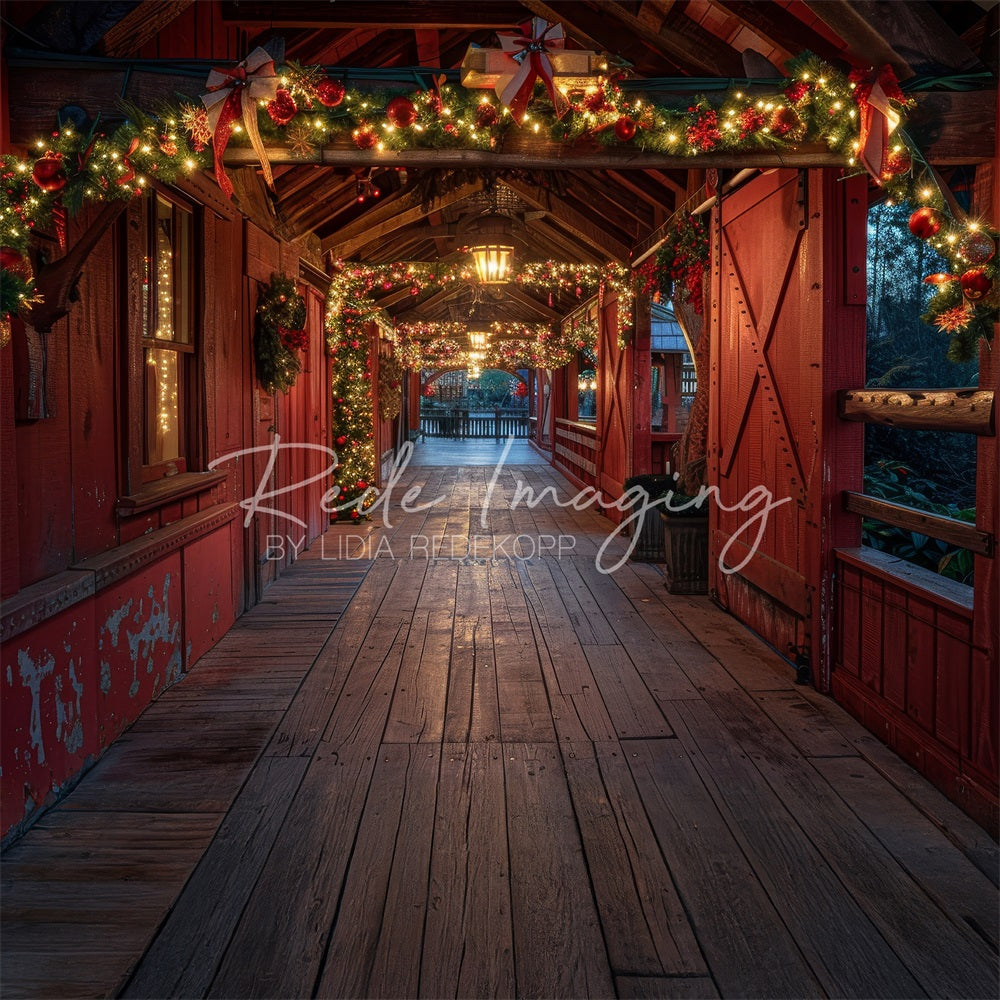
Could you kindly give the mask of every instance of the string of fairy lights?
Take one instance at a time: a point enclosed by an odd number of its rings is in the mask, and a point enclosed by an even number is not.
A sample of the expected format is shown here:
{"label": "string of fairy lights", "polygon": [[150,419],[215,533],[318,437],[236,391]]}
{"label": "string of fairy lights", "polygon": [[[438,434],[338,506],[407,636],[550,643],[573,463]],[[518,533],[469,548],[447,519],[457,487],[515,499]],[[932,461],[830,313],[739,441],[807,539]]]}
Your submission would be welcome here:
{"label": "string of fairy lights", "polygon": [[[263,149],[262,168],[269,177],[268,147],[306,162],[320,160],[323,147],[353,147],[372,158],[382,152],[448,148],[502,152],[509,136],[529,133],[564,147],[587,143],[676,156],[694,168],[712,153],[792,152],[805,145],[822,146],[841,155],[846,171],[856,170],[862,143],[859,131],[874,75],[840,72],[809,53],[789,62],[785,80],[733,82],[729,87],[692,94],[688,80],[628,82],[602,71],[575,87],[561,87],[560,110],[539,84],[525,113],[516,115],[490,93],[435,77],[421,87],[351,87],[324,69],[287,62],[265,80],[267,96],[254,103],[239,100],[239,87],[255,85],[250,75],[236,73],[224,106],[240,111],[213,119],[199,100],[165,101],[152,110],[128,105],[120,123],[65,121],[48,136],[36,138],[29,154],[0,156],[0,320],[28,312],[38,294],[28,255],[33,233],[54,229],[62,241],[67,217],[87,203],[142,197],[154,186],[214,165],[220,185],[226,190],[224,158],[212,155],[227,143]],[[344,449],[338,477],[346,499],[365,494],[374,478],[371,365],[364,325],[377,314],[375,288],[407,288],[417,298],[425,289],[474,280],[469,265],[411,263],[372,266],[340,261],[330,291],[326,321],[328,349],[336,359],[337,440]],[[914,203],[911,231],[934,242],[949,260],[949,271],[937,277],[933,314],[940,328],[965,350],[980,332],[988,336],[996,311],[995,232],[981,220],[966,220],[949,208],[940,186],[900,125],[879,181],[892,197]],[[471,347],[467,331],[441,330],[414,339],[405,329],[392,334],[403,363],[414,367],[451,351],[451,359],[482,364],[504,361],[506,366],[557,367],[578,350],[571,334],[555,329],[525,337],[491,337],[489,347]],[[618,342],[627,342],[636,279],[625,267],[551,262],[521,264],[510,279],[525,287],[581,300],[610,290],[618,296]],[[666,286],[683,278],[648,273],[639,287]],[[890,94],[893,111],[902,116],[913,102],[897,89]],[[655,267],[670,267],[660,256]]]}

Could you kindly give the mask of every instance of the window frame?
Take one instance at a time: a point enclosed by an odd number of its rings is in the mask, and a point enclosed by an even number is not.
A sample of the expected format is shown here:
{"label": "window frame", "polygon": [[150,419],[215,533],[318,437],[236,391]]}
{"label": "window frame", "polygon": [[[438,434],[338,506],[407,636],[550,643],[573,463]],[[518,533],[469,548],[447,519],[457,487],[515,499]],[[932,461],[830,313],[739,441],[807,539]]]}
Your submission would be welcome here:
{"label": "window frame", "polygon": [[[146,198],[133,202],[126,213],[124,323],[125,335],[125,423],[123,429],[124,464],[122,513],[144,507],[144,496],[169,498],[173,492],[184,493],[190,488],[190,474],[204,467],[204,424],[202,383],[204,294],[202,270],[204,215],[202,207],[191,199],[157,185]],[[147,259],[154,260],[158,203],[167,202],[175,212],[185,212],[189,218],[190,258],[186,264],[175,264],[175,282],[178,267],[186,266],[190,283],[189,334],[187,342],[161,339],[146,335],[146,323],[153,314],[155,287],[155,269],[147,283]],[[177,354],[179,371],[180,456],[148,464],[145,459],[146,439],[146,352],[150,349],[169,350]]]}

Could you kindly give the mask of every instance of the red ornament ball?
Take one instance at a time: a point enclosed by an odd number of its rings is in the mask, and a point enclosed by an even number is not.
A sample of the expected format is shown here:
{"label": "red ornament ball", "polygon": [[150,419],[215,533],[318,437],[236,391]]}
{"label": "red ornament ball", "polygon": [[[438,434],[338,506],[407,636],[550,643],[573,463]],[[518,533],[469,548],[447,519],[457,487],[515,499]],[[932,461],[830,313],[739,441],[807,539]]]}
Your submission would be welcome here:
{"label": "red ornament ball", "polygon": [[622,142],[627,142],[632,140],[636,133],[636,124],[629,116],[622,116],[616,122],[614,128],[614,132],[617,139]]}
{"label": "red ornament ball", "polygon": [[274,123],[280,126],[288,124],[294,117],[298,110],[297,106],[291,94],[287,89],[279,88],[274,99],[267,106],[267,111]]}
{"label": "red ornament ball", "polygon": [[364,480],[357,480],[356,486],[358,490],[363,491],[367,489],[369,484]]}
{"label": "red ornament ball", "polygon": [[316,95],[321,104],[327,107],[336,107],[343,101],[346,91],[344,84],[340,81],[335,81],[327,79],[320,82],[316,88]]}
{"label": "red ornament ball", "polygon": [[939,210],[926,206],[918,209],[912,213],[908,221],[909,229],[914,236],[923,239],[929,239],[940,231],[946,220],[944,214]]}
{"label": "red ornament ball", "polygon": [[376,143],[376,136],[370,127],[365,126],[355,130],[352,135],[353,140],[357,148],[361,150],[368,150],[374,147]]}
{"label": "red ornament ball", "polygon": [[492,127],[498,121],[499,115],[497,108],[489,102],[479,104],[476,110],[475,121],[478,128],[484,129]]}
{"label": "red ornament ball", "polygon": [[971,301],[977,301],[984,297],[990,290],[992,282],[984,268],[976,267],[968,270],[960,277],[960,283],[965,297]]}
{"label": "red ornament ball", "polygon": [[49,151],[43,157],[35,162],[32,172],[32,179],[37,186],[46,193],[53,193],[62,189],[67,184],[67,177],[63,165],[61,153]]}
{"label": "red ornament ball", "polygon": [[336,443],[338,447],[342,447],[346,444],[348,439],[345,435],[341,435],[336,438]]}
{"label": "red ornament ball", "polygon": [[359,520],[361,515],[359,511],[356,508],[351,510],[350,515],[351,520]]}
{"label": "red ornament ball", "polygon": [[404,96],[399,96],[390,100],[386,108],[386,116],[391,124],[398,128],[405,128],[413,125],[417,118],[417,108],[410,99]]}
{"label": "red ornament ball", "polygon": [[912,159],[910,153],[905,149],[889,156],[882,172],[882,178],[886,180],[910,170],[912,166]]}
{"label": "red ornament ball", "polygon": [[959,240],[958,249],[963,258],[972,264],[977,265],[984,264],[993,258],[996,248],[994,241],[988,234],[979,230],[974,230],[969,232]]}

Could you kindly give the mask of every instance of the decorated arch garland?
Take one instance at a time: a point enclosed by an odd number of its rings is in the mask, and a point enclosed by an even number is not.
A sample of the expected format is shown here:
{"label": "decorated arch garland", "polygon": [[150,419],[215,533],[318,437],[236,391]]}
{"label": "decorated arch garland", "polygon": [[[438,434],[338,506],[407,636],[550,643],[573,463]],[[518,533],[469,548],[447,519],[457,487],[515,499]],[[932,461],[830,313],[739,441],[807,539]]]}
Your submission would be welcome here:
{"label": "decorated arch garland", "polygon": [[[511,130],[528,130],[561,142],[626,146],[696,159],[712,152],[792,151],[802,144],[823,144],[842,155],[847,168],[863,162],[894,195],[918,203],[931,175],[899,127],[890,141],[885,121],[898,118],[911,103],[889,70],[843,73],[807,53],[788,63],[790,75],[782,81],[749,81],[712,94],[670,101],[655,96],[667,89],[683,92],[685,81],[635,81],[647,96],[613,76],[596,74],[566,90],[557,77],[517,74],[517,90],[498,87],[507,104],[495,95],[445,82],[403,92],[349,88],[321,68],[289,63],[278,66],[259,48],[235,69],[212,69],[201,99],[166,102],[154,109],[125,108],[126,120],[111,131],[98,121],[83,127],[66,122],[49,136],[37,138],[31,157],[0,157],[0,265],[3,281],[2,319],[26,310],[35,294],[34,279],[22,263],[32,230],[54,224],[58,234],[65,231],[65,218],[85,202],[140,197],[154,181],[171,181],[184,173],[211,166],[225,194],[232,191],[222,162],[226,145],[251,144],[269,182],[271,177],[266,144],[280,143],[307,160],[323,145],[345,140],[363,151],[451,148],[500,150]],[[946,332],[972,337],[988,327],[994,301],[988,293],[974,301],[950,288],[948,303],[932,310],[935,320],[947,311]],[[561,28],[536,20],[523,35],[542,37],[540,62],[557,61]],[[500,32],[506,60],[524,65],[516,45],[527,44],[521,36]],[[988,281],[995,298],[995,265],[984,261],[977,283]],[[964,220],[947,220],[958,246],[966,232]],[[943,211],[936,183],[927,206]],[[960,257],[951,271],[959,281],[964,274]]]}

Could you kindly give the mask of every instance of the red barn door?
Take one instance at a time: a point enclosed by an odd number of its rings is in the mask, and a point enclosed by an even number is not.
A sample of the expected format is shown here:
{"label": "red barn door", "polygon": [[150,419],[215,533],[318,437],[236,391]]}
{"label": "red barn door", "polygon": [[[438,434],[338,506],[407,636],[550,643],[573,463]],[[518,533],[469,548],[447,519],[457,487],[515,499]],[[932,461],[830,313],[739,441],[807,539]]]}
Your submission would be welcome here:
{"label": "red barn door", "polygon": [[[806,654],[820,687],[827,687],[829,664],[832,546],[858,543],[857,524],[840,512],[839,491],[860,486],[862,433],[836,419],[836,389],[864,383],[865,225],[867,202],[864,180],[839,182],[832,172],[782,170],[766,174],[724,200],[714,220],[711,392],[709,439],[709,482],[718,486],[719,502],[712,504],[710,585],[722,604],[785,655]],[[728,544],[725,566],[737,572],[725,572],[718,558]],[[760,522],[766,525],[757,543]]]}

